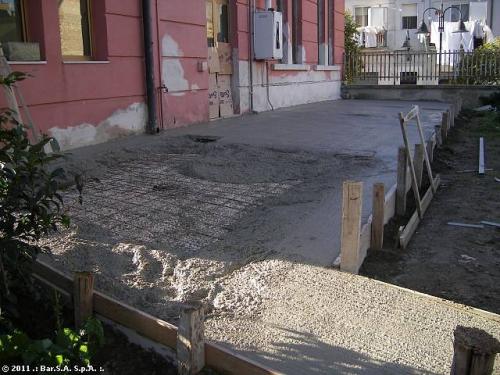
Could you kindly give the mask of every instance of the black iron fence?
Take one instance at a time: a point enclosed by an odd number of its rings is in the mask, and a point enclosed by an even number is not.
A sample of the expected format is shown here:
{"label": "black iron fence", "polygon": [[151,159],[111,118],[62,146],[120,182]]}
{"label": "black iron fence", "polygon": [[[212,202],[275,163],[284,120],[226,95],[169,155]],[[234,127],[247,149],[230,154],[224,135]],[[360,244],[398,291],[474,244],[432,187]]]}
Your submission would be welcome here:
{"label": "black iron fence", "polygon": [[344,55],[343,79],[345,83],[354,84],[397,85],[404,84],[427,85],[450,84],[481,85],[500,85],[500,52],[476,50],[478,51],[467,53],[462,51],[428,52],[389,51],[377,52],[362,52]]}

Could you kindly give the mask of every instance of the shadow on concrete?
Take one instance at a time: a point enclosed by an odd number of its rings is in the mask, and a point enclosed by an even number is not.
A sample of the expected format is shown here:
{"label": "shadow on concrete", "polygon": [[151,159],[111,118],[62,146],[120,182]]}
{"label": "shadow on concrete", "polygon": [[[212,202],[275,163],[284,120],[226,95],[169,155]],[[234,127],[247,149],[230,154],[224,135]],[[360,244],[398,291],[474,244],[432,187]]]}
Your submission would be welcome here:
{"label": "shadow on concrete", "polygon": [[435,373],[396,363],[385,362],[361,353],[338,346],[332,345],[319,340],[312,334],[289,329],[282,327],[273,327],[284,332],[283,336],[287,342],[274,342],[268,353],[258,353],[248,350],[237,351],[273,369],[284,373],[305,374],[341,374],[364,375],[387,375],[391,374],[398,375],[404,374],[437,375]]}

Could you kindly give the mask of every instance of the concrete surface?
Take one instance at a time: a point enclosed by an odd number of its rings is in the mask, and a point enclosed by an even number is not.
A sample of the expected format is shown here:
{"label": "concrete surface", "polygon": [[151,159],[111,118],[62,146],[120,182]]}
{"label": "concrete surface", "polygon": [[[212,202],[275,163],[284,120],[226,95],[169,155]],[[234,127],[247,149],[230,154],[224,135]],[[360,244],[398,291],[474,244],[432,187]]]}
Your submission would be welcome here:
{"label": "concrete surface", "polygon": [[[300,106],[257,115],[225,120],[168,131],[169,135],[197,134],[222,137],[218,142],[222,144],[242,143],[255,146],[331,153],[353,157],[372,158],[373,162],[367,170],[342,168],[344,180],[351,179],[364,181],[363,223],[371,212],[372,183],[377,182],[384,182],[388,190],[396,181],[397,157],[397,148],[403,144],[398,117],[399,112],[407,112],[415,105],[420,105],[426,137],[431,134],[435,125],[441,124],[441,112],[449,108],[449,104],[434,102],[416,102],[361,100],[343,100]],[[330,265],[339,254],[340,246],[339,239],[342,189],[341,184],[326,192],[320,203],[310,208],[301,209],[308,214],[287,230],[287,234],[269,246],[275,251],[302,255],[313,264]],[[410,140],[416,144],[419,139],[415,127],[409,127]],[[285,217],[291,213],[284,212]]]}
{"label": "concrete surface", "polygon": [[[175,323],[182,303],[192,299],[202,300],[208,307],[208,336],[239,349],[289,373],[328,373],[337,368],[340,373],[379,373],[386,368],[395,373],[413,373],[439,373],[449,365],[451,344],[447,342],[453,324],[470,322],[496,333],[498,326],[434,307],[427,311],[418,300],[394,294],[365,280],[328,269],[339,253],[342,182],[350,178],[365,182],[364,217],[365,221],[371,208],[371,183],[382,181],[389,187],[396,181],[397,149],[402,142],[397,113],[409,111],[413,103],[393,101],[369,101],[358,100],[319,103],[166,131],[159,136],[137,136],[106,144],[74,150],[67,163],[71,170],[85,174],[83,204],[78,203],[76,191],[68,190],[64,195],[73,224],[70,229],[48,238],[45,242],[54,252],[45,259],[64,271],[89,270],[96,272],[96,288],[154,315]],[[427,136],[441,122],[441,112],[449,106],[443,103],[421,102],[420,106]],[[412,142],[417,141],[416,128],[409,129]],[[444,334],[427,344],[437,331]]]}
{"label": "concrete surface", "polygon": [[[468,307],[423,296],[363,277],[309,265],[288,263],[282,265],[281,272],[274,275],[267,288],[266,298],[262,303],[260,313],[237,318],[221,316],[214,317],[207,322],[209,338],[234,348],[240,353],[286,374],[293,375],[316,374],[364,374],[368,375],[435,374],[449,374],[453,355],[453,331],[457,325],[481,328],[496,338],[500,338],[500,315],[489,318]],[[494,374],[500,374],[500,359],[497,357]]]}

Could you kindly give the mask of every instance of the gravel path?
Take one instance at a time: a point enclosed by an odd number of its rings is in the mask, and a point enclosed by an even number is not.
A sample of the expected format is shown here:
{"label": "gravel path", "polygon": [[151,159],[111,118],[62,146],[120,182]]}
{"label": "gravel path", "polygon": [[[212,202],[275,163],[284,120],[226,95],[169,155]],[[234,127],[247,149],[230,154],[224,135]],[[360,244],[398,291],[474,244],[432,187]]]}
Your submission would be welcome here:
{"label": "gravel path", "polygon": [[[208,336],[213,340],[229,344],[243,354],[286,374],[433,374],[449,374],[453,352],[453,330],[458,324],[481,328],[500,340],[500,317],[490,319],[465,306],[426,297],[363,277],[342,273],[338,271],[309,265],[274,261],[272,277],[267,285],[260,285],[263,298],[259,311],[242,317],[218,315],[211,318],[207,323]],[[265,279],[259,270],[266,269],[265,261],[254,265],[254,272],[246,272],[245,276],[249,281],[258,274],[259,280]],[[495,374],[500,374],[500,362],[497,358]]]}

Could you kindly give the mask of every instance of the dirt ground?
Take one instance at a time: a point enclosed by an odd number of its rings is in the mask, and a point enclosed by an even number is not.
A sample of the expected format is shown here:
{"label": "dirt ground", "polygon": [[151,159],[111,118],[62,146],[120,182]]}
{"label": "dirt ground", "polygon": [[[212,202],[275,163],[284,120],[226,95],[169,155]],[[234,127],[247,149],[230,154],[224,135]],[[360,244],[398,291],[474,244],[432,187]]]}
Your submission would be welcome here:
{"label": "dirt ground", "polygon": [[[484,229],[449,226],[448,222],[478,224],[482,221],[500,222],[500,183],[494,180],[500,177],[500,117],[492,113],[481,113],[469,111],[462,113],[451,132],[445,145],[437,151],[434,167],[434,171],[441,174],[442,184],[417,231],[406,250],[393,249],[389,240],[383,251],[370,253],[361,270],[363,275],[436,296],[500,314],[500,229],[486,225]],[[479,136],[485,138],[485,150],[486,168],[492,168],[483,176],[479,176],[477,172],[460,172],[467,170],[478,170]],[[408,200],[413,198],[410,194]]]}

